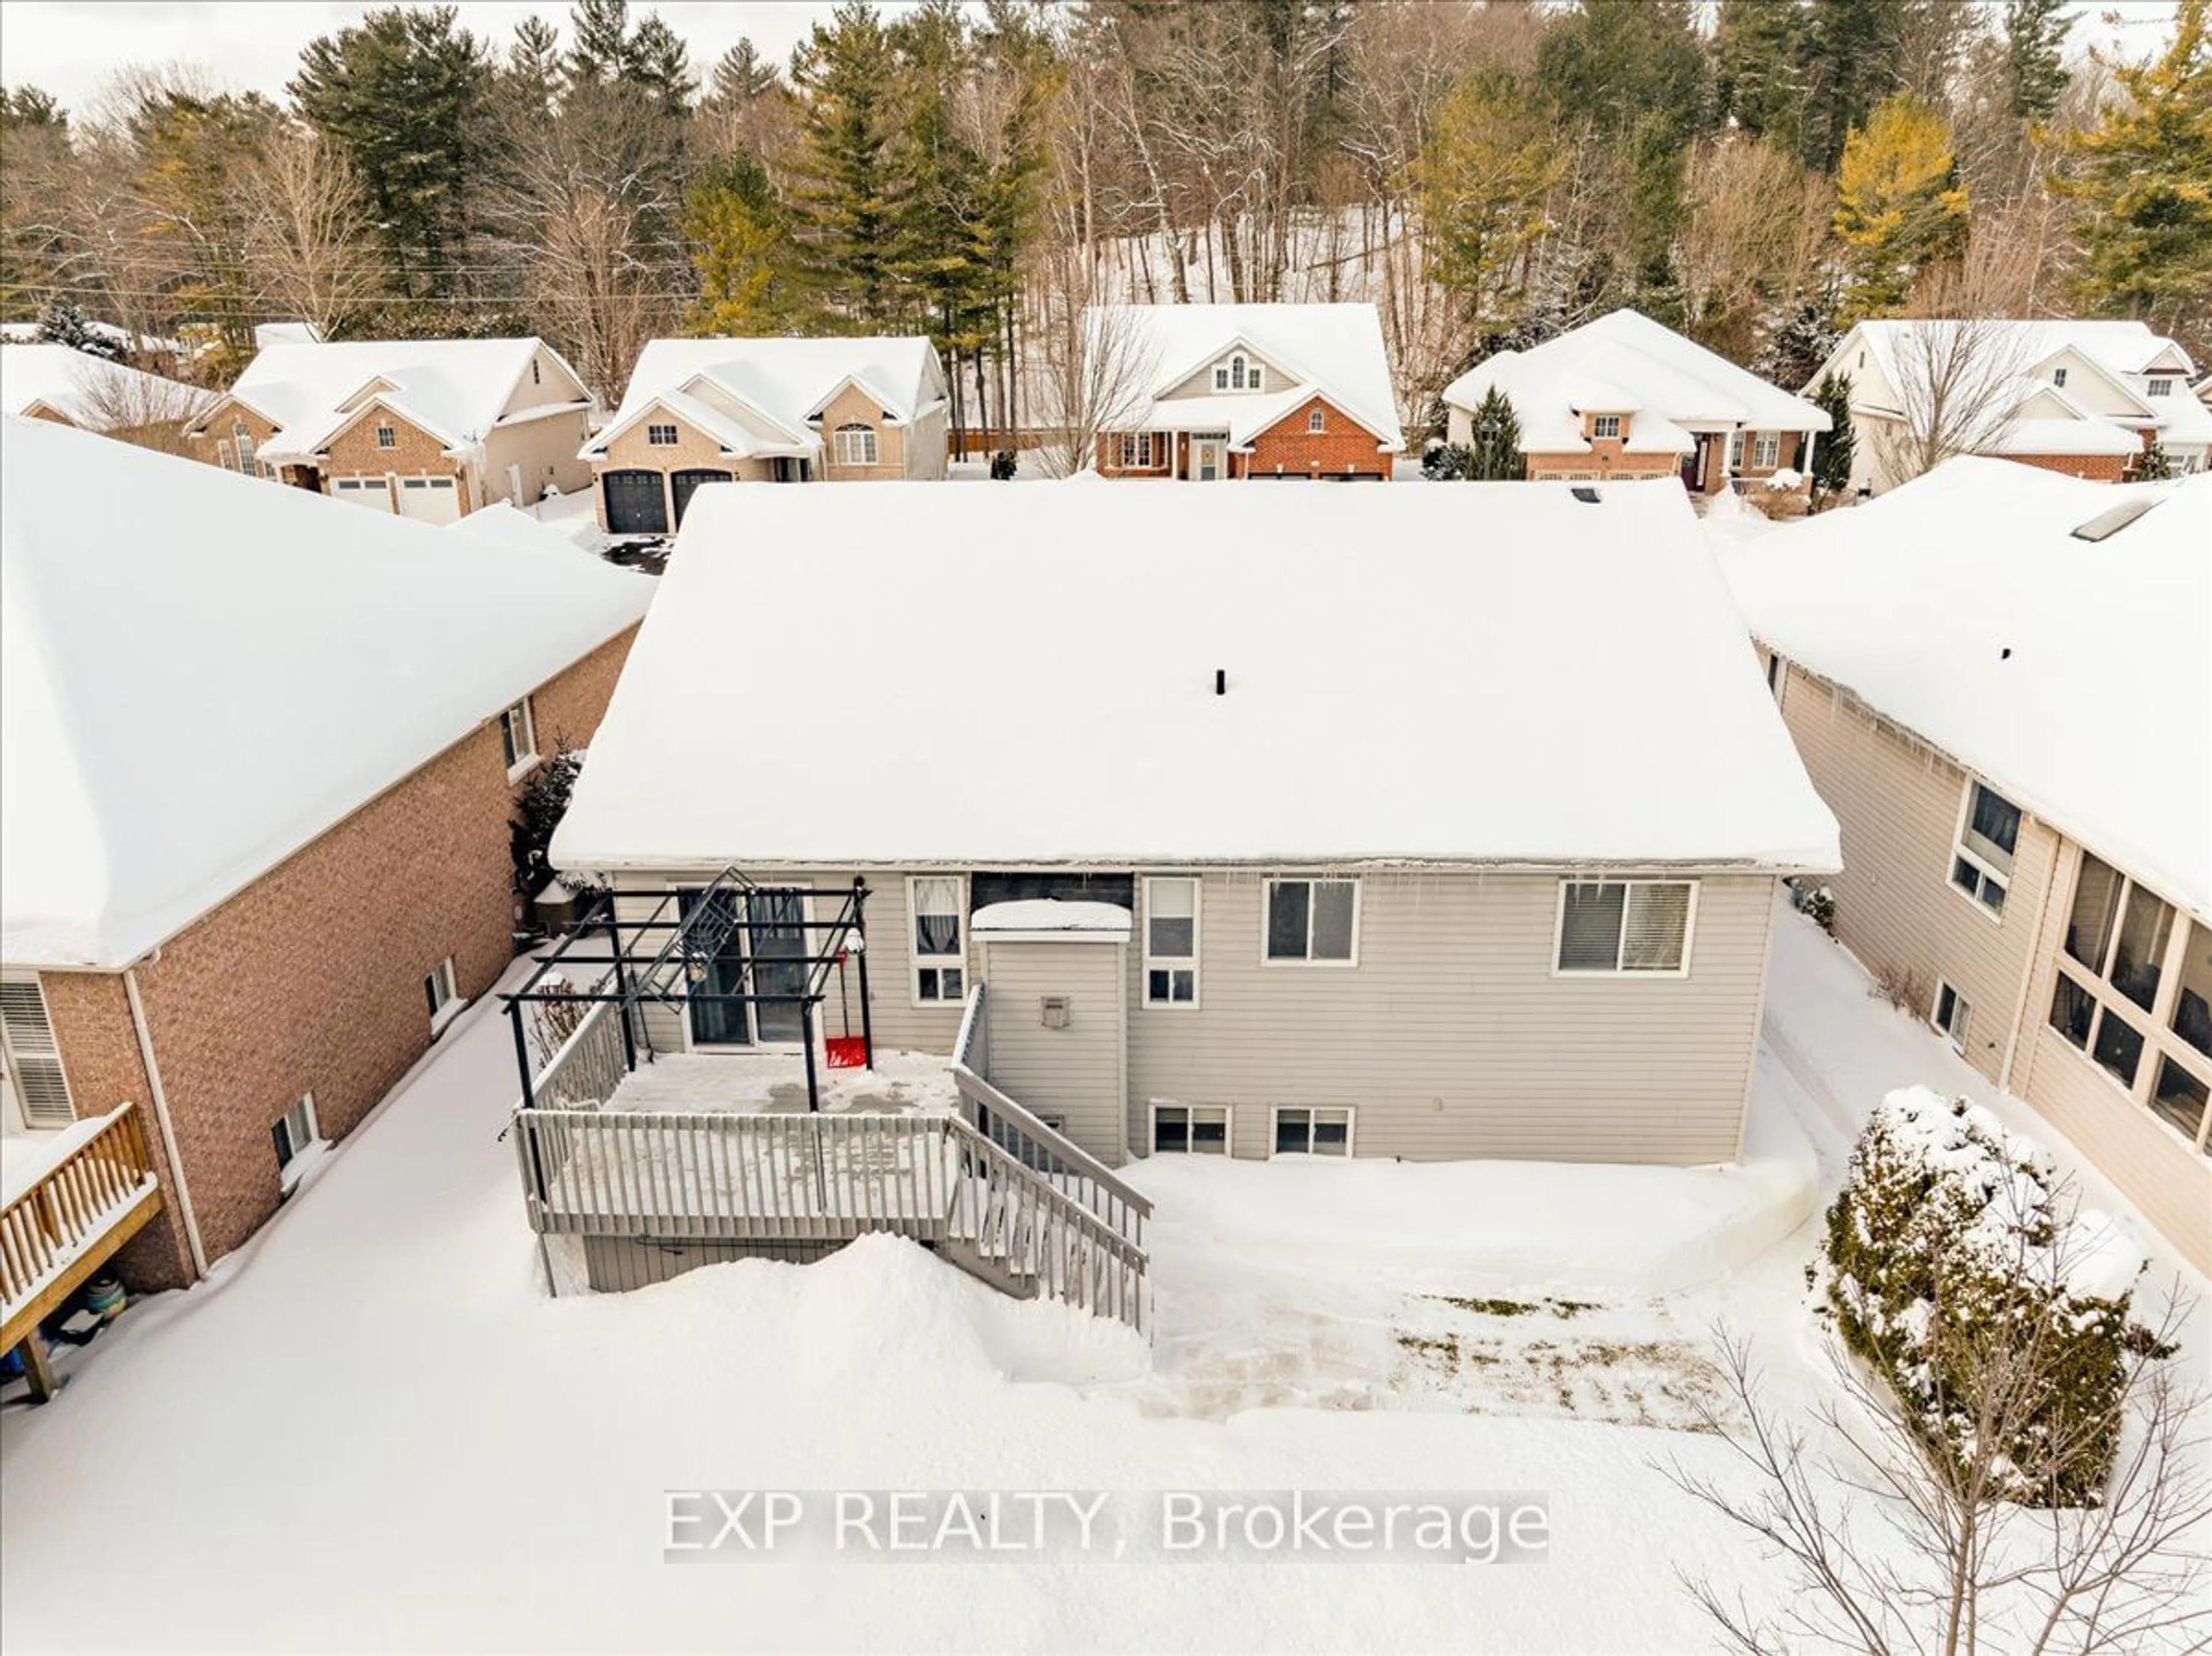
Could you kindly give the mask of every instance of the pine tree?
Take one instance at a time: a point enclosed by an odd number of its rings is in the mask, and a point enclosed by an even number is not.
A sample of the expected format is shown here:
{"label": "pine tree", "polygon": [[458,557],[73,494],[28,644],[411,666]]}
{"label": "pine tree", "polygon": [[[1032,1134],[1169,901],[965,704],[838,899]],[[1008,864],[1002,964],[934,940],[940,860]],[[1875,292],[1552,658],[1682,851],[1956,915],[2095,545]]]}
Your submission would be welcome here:
{"label": "pine tree", "polygon": [[2044,120],[2052,113],[2069,79],[2063,56],[2065,40],[2074,21],[2064,0],[2007,0],[2002,20],[2004,62],[2008,87],[2008,110],[2022,121]]}
{"label": "pine tree", "polygon": [[1431,121],[1428,141],[1412,173],[1422,213],[1425,247],[1437,283],[1458,296],[1462,308],[1478,328],[1510,320],[1526,253],[1544,228],[1546,199],[1565,170],[1565,160],[1553,136],[1553,125],[1503,72],[1483,69],[1463,77],[1443,101]]}
{"label": "pine tree", "polygon": [[1849,489],[1856,447],[1850,409],[1850,385],[1832,373],[1824,374],[1810,394],[1810,399],[1831,417],[1832,429],[1815,438],[1812,476],[1816,490],[1824,494],[1839,494]]}
{"label": "pine tree", "polygon": [[125,354],[121,342],[111,333],[94,329],[81,307],[73,301],[65,297],[52,300],[38,320],[38,338],[41,342],[61,344],[85,354],[111,361],[120,361]]}
{"label": "pine tree", "polygon": [[1589,119],[1600,132],[1613,136],[1641,130],[1658,130],[1677,146],[1710,125],[1711,97],[1706,53],[1689,0],[1580,0],[1580,5],[1547,31],[1539,51],[1538,78],[1563,110]]}
{"label": "pine tree", "polygon": [[564,67],[569,81],[580,83],[611,83],[621,76],[628,58],[632,37],[628,0],[576,0],[568,18],[572,40]]}
{"label": "pine tree", "polygon": [[1802,144],[1805,110],[1803,64],[1808,15],[1800,0],[1722,0],[1717,27],[1717,114],[1752,135],[1765,137],[1795,154]]}
{"label": "pine tree", "polygon": [[2106,105],[2094,125],[2061,141],[2059,188],[2084,204],[2079,235],[2087,256],[2081,286],[2084,301],[2103,314],[2149,318],[2191,331],[2199,345],[2212,340],[2212,6],[2205,0],[2181,0],[2174,40],[2160,58],[2141,65],[2115,67],[2114,76],[2124,96]]}
{"label": "pine tree", "polygon": [[695,336],[760,337],[781,333],[796,319],[799,307],[792,280],[795,258],[782,208],[763,167],[754,158],[741,152],[705,162],[690,182],[680,230],[689,243],[700,289],[699,299],[686,318],[686,332]]}
{"label": "pine tree", "polygon": [[1809,0],[1802,56],[1805,105],[1802,156],[1808,165],[1825,172],[1837,168],[1850,132],[1866,125],[1875,107],[1899,88],[1900,46],[1905,17],[1905,0]]}
{"label": "pine tree", "polygon": [[1904,306],[1917,279],[1931,266],[1959,256],[1964,247],[1969,210],[1969,192],[1960,180],[1948,129],[1940,116],[1907,92],[1887,99],[1848,139],[1838,174],[1834,229],[1846,248],[1853,275],[1844,306],[1847,320],[1894,314]]}
{"label": "pine tree", "polygon": [[892,238],[900,208],[887,160],[890,141],[888,102],[896,65],[884,29],[874,9],[858,0],[846,0],[827,24],[818,23],[793,54],[793,80],[805,97],[798,169],[805,183],[797,199],[811,278],[829,314],[844,321],[873,328],[893,324],[897,298]]}
{"label": "pine tree", "polygon": [[456,284],[450,266],[465,252],[471,231],[470,198],[480,182],[479,132],[485,125],[492,81],[489,46],[457,26],[455,8],[447,5],[420,9],[395,7],[366,13],[359,24],[312,41],[302,52],[301,70],[287,88],[302,117],[338,142],[362,180],[400,287],[408,294],[450,291]]}
{"label": "pine tree", "polygon": [[563,72],[556,29],[543,18],[529,15],[518,23],[499,77],[508,95],[538,119],[550,119],[557,107]]}
{"label": "pine tree", "polygon": [[689,113],[694,85],[686,45],[658,14],[649,14],[641,21],[628,41],[621,64],[620,80],[644,94],[665,113],[679,119]]}
{"label": "pine tree", "polygon": [[709,99],[717,102],[741,106],[772,93],[782,83],[778,65],[761,57],[750,40],[742,38],[718,59],[710,76],[708,91]]}
{"label": "pine tree", "polygon": [[1772,324],[1751,364],[1752,371],[1768,382],[1785,387],[1802,387],[1833,352],[1842,336],[1833,320],[1837,301],[1832,292],[1802,298]]}
{"label": "pine tree", "polygon": [[1465,477],[1474,480],[1519,480],[1526,475],[1526,460],[1521,450],[1521,429],[1514,407],[1498,387],[1492,387],[1472,414]]}
{"label": "pine tree", "polygon": [[2131,468],[2132,480],[2143,482],[2163,481],[2171,478],[2173,473],[2171,460],[2162,444],[2154,435],[2147,442]]}

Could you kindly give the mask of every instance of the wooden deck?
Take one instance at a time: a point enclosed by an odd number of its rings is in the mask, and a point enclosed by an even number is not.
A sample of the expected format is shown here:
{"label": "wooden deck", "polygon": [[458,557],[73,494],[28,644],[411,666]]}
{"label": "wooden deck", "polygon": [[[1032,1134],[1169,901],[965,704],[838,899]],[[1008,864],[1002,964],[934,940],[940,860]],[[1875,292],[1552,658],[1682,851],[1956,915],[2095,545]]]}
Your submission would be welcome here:
{"label": "wooden deck", "polygon": [[134,1105],[125,1105],[0,1211],[0,1351],[24,1348],[36,1397],[46,1398],[53,1388],[37,1328],[161,1210],[162,1202]]}

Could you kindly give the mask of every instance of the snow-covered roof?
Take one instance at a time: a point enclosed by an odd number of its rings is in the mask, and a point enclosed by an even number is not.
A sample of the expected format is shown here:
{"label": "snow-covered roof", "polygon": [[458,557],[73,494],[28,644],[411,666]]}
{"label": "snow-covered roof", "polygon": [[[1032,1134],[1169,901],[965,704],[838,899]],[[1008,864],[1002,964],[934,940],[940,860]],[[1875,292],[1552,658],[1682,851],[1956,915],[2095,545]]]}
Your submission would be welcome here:
{"label": "snow-covered roof", "polygon": [[1041,898],[1012,900],[989,904],[975,911],[970,926],[977,938],[997,937],[1004,939],[1049,937],[1093,938],[1106,941],[1127,938],[1133,928],[1132,911],[1118,904],[1096,901]]}
{"label": "snow-covered roof", "polygon": [[[603,452],[605,442],[637,421],[657,402],[677,411],[734,453],[801,453],[813,435],[808,419],[847,381],[858,381],[895,421],[909,423],[944,398],[942,371],[929,340],[916,337],[665,339],[650,340],[640,354],[620,408],[583,451],[588,455]],[[787,435],[787,441],[756,431],[690,393],[702,381],[746,405]],[[688,405],[672,401],[675,397],[690,397]]]}
{"label": "snow-covered roof", "polygon": [[2128,457],[2142,451],[2142,441],[2134,431],[2101,417],[2091,416],[2080,418],[2047,417],[2021,417],[2008,422],[1991,446],[1990,453],[2008,455],[2100,455]]}
{"label": "snow-covered roof", "polygon": [[0,413],[22,414],[40,404],[89,429],[103,426],[119,415],[127,424],[143,414],[148,421],[180,420],[198,413],[214,399],[208,392],[52,343],[12,344],[0,350]]}
{"label": "snow-covered roof", "polygon": [[[1472,411],[1494,386],[1512,403],[1522,429],[1522,452],[1588,452],[1581,417],[1590,413],[1630,413],[1631,447],[1643,452],[1688,454],[1694,444],[1685,427],[1826,432],[1832,423],[1821,409],[1763,380],[1635,311],[1624,307],[1526,350],[1497,352],[1453,381],[1443,395],[1447,405]],[[1662,433],[1654,415],[1668,422]]]}
{"label": "snow-covered roof", "polygon": [[254,326],[254,341],[257,350],[283,344],[313,344],[322,343],[323,335],[314,323],[301,320],[262,322]]}
{"label": "snow-covered roof", "polygon": [[231,393],[276,425],[275,435],[259,448],[264,460],[312,456],[360,411],[359,393],[380,381],[380,400],[456,452],[480,443],[498,419],[544,342],[533,338],[283,343],[263,348],[231,387]]}
{"label": "snow-covered roof", "polygon": [[[1959,459],[1879,498],[1720,549],[1723,563],[1753,632],[1787,657],[1844,685],[2031,811],[2202,916],[2212,916],[2212,478],[2116,488],[1996,460]],[[2075,528],[2135,498],[2159,502],[2132,523],[2099,541],[2075,538]]]}
{"label": "snow-covered roof", "polygon": [[[1679,484],[1608,484],[1588,504],[1561,484],[1197,490],[1098,488],[1069,497],[1048,489],[965,490],[898,482],[853,490],[702,490],[693,498],[657,603],[633,649],[554,852],[567,868],[1231,863],[1674,864],[1796,869],[1836,867],[1836,828],[1798,762]],[[729,709],[789,703],[812,735],[772,742]],[[822,625],[758,627],[747,617],[822,615]]]}
{"label": "snow-covered roof", "polygon": [[507,502],[496,502],[443,526],[442,532],[450,537],[478,539],[541,556],[580,557],[597,562],[597,555],[581,545],[571,534]]}
{"label": "snow-covered roof", "polygon": [[[1231,441],[1246,442],[1266,425],[1253,425],[1249,417],[1273,410],[1269,425],[1318,391],[1393,451],[1404,447],[1395,388],[1376,307],[1364,302],[1093,306],[1084,319],[1094,338],[1110,337],[1132,368],[1132,407],[1116,412],[1110,423],[1129,429],[1175,429],[1152,425],[1150,406],[1184,381],[1242,344],[1295,380],[1295,392],[1231,393],[1198,399],[1242,410],[1245,436],[1231,431]],[[1155,405],[1173,413],[1176,403]]]}
{"label": "snow-covered roof", "polygon": [[590,560],[546,556],[340,505],[323,497],[44,423],[9,418],[0,429],[0,957],[13,965],[118,968],[178,931],[525,694],[636,621],[653,593],[652,580]]}
{"label": "snow-covered roof", "polygon": [[[114,324],[96,319],[87,319],[86,331],[132,352],[179,354],[182,349],[177,338],[137,333]],[[32,320],[0,323],[0,344],[9,345],[41,342],[41,324]]]}

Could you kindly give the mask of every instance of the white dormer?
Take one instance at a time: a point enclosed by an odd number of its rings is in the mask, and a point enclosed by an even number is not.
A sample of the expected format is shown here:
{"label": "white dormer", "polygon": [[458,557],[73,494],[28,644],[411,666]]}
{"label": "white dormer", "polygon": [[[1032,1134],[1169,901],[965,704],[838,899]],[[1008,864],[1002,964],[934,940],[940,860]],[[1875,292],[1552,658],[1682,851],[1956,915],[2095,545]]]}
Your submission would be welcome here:
{"label": "white dormer", "polygon": [[1253,393],[1263,391],[1267,387],[1265,367],[1257,358],[1240,350],[1215,362],[1212,368],[1212,387],[1218,393]]}

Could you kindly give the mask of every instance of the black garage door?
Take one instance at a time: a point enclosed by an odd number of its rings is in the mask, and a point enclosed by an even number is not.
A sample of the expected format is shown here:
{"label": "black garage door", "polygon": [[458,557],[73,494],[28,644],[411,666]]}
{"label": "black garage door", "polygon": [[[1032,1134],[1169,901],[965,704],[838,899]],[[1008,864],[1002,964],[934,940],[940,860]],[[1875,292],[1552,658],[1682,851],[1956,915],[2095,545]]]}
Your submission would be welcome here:
{"label": "black garage door", "polygon": [[732,481],[732,474],[726,471],[709,469],[677,471],[670,475],[677,526],[680,528],[692,495],[701,484]]}
{"label": "black garage door", "polygon": [[668,527],[662,472],[647,470],[607,471],[602,477],[609,533],[619,534],[667,533]]}

